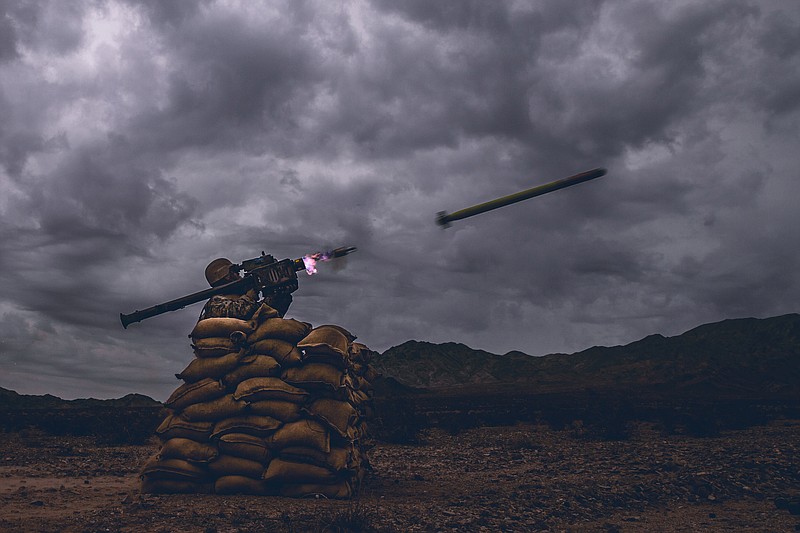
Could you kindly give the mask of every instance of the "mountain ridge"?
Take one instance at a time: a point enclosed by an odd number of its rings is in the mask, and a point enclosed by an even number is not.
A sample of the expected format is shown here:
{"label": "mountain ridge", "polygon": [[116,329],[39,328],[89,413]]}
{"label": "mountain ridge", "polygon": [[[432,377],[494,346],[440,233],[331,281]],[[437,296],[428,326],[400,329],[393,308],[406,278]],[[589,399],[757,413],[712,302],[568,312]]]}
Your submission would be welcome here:
{"label": "mountain ridge", "polygon": [[610,347],[596,346],[571,354],[528,355],[516,350],[499,355],[482,350],[474,350],[460,343],[435,344],[423,341],[407,341],[376,356],[373,362],[376,370],[406,386],[429,389],[510,384],[546,391],[561,391],[638,388],[644,387],[687,391],[702,390],[706,392],[800,394],[800,314],[793,313],[764,319],[748,318],[728,319],[695,327],[679,335],[669,337],[653,334],[628,344]]}
{"label": "mountain ridge", "polygon": [[[422,391],[480,387],[479,392],[494,389],[551,392],[649,389],[681,394],[693,393],[739,395],[767,394],[800,396],[800,314],[793,313],[764,319],[748,318],[728,319],[695,327],[679,335],[668,337],[655,333],[625,345],[611,346],[596,346],[571,354],[557,353],[534,357],[516,349],[500,355],[455,342],[437,343],[409,340],[374,356],[372,364],[382,377],[375,389],[390,395],[416,393]],[[52,395],[24,395],[0,387],[0,409],[37,409],[113,407],[160,407],[161,403],[145,395],[130,393],[120,398],[107,400],[89,399],[64,400]]]}
{"label": "mountain ridge", "polygon": [[161,407],[161,403],[148,396],[137,393],[130,393],[115,399],[105,399],[85,398],[70,400],[65,400],[50,394],[38,395],[32,395],[20,394],[15,391],[0,387],[0,408],[5,409],[85,409],[101,407],[123,408],[138,407]]}

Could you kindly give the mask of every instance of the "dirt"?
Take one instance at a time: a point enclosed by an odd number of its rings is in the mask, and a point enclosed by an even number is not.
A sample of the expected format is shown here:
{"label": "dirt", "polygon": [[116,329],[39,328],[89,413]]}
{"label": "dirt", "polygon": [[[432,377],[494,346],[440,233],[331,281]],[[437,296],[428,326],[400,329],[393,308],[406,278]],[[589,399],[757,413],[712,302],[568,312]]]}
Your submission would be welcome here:
{"label": "dirt", "polygon": [[203,531],[207,532],[266,531],[596,531],[612,532],[679,531],[800,531],[797,505],[800,489],[800,420],[779,420],[763,425],[704,438],[664,434],[642,423],[624,441],[599,440],[586,435],[579,426],[557,431],[540,425],[475,428],[452,434],[439,429],[425,430],[420,444],[406,445],[377,442],[371,451],[372,471],[356,501],[243,496],[185,495],[144,495],[139,492],[138,469],[159,448],[156,440],[137,446],[98,445],[92,437],[52,436],[33,430],[0,434],[0,531]]}

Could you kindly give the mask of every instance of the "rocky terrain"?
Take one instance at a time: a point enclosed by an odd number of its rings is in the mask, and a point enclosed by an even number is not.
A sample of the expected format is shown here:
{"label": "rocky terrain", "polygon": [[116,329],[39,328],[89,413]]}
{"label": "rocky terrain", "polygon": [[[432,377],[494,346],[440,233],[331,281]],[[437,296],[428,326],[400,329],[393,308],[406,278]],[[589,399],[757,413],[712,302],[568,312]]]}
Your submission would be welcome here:
{"label": "rocky terrain", "polygon": [[275,497],[139,494],[138,468],[158,447],[156,440],[140,446],[101,446],[91,437],[50,436],[36,430],[0,434],[0,531],[204,531],[208,532],[285,531],[672,531],[792,531],[800,527],[800,420],[780,420],[764,425],[703,438],[677,434],[666,435],[650,424],[637,424],[627,440],[601,440],[587,434],[580,424],[559,431],[542,425],[519,424],[514,426],[473,428],[453,434],[439,429],[422,430],[418,444],[393,444],[376,440],[372,453],[373,470],[356,501],[301,500]]}
{"label": "rocky terrain", "polygon": [[161,403],[134,393],[118,400],[61,400],[52,396],[25,396],[0,388],[0,531],[361,531],[800,531],[800,314],[766,319],[740,319],[705,325],[670,339],[656,334],[626,346],[596,347],[573,355],[557,354],[535,359],[518,351],[500,356],[451,343],[437,345],[410,341],[374,358],[384,377],[375,381],[375,416],[370,421],[372,470],[354,501],[289,499],[276,497],[140,494],[138,473],[148,457],[160,448],[153,431],[163,416]]}

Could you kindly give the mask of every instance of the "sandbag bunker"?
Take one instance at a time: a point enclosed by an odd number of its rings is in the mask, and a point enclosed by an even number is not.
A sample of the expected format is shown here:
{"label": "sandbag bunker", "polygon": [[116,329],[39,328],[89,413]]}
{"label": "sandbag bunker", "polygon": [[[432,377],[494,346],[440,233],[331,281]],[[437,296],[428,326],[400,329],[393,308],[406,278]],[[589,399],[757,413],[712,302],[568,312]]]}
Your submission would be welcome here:
{"label": "sandbag bunker", "polygon": [[201,493],[276,495],[296,497],[319,496],[344,499],[354,496],[369,465],[364,443],[371,406],[371,351],[346,330],[330,324],[314,328],[308,323],[282,318],[277,311],[263,303],[249,318],[208,316],[209,305],[191,334],[195,358],[177,377],[184,381],[164,404],[170,413],[155,432],[163,443],[159,453],[148,461],[142,472],[142,493]]}

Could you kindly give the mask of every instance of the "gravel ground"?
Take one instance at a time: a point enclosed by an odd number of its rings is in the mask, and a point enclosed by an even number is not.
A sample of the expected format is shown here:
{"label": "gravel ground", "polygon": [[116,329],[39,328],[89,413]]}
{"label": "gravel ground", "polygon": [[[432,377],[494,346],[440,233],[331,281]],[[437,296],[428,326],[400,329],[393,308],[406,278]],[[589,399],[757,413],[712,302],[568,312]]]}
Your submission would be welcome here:
{"label": "gravel ground", "polygon": [[138,469],[158,448],[157,440],[141,446],[102,446],[90,437],[55,437],[31,430],[0,434],[0,531],[208,531],[538,531],[800,531],[800,421],[781,420],[708,438],[661,434],[648,425],[639,425],[626,441],[606,441],[589,438],[577,427],[557,432],[545,426],[482,427],[454,434],[427,429],[418,445],[404,445],[376,442],[370,454],[374,471],[367,479],[358,499],[353,501],[303,500],[272,497],[195,495],[140,495]]}

